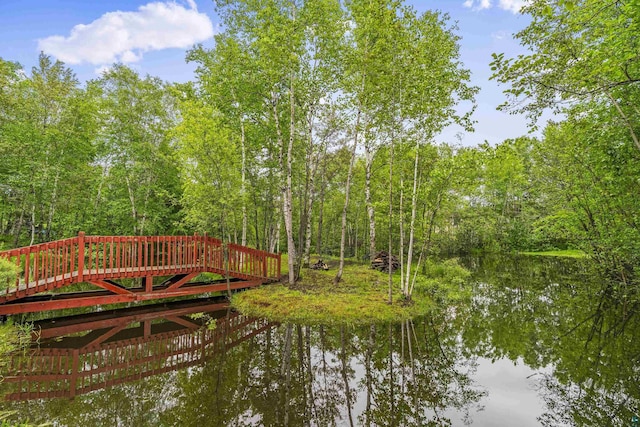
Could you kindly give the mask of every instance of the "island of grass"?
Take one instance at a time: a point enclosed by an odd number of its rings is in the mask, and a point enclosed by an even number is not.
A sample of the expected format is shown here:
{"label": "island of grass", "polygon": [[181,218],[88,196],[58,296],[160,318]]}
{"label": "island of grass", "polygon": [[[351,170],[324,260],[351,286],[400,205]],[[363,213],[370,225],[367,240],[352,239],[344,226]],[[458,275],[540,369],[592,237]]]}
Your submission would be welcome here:
{"label": "island of grass", "polygon": [[464,284],[470,273],[453,260],[438,263],[427,263],[418,276],[411,300],[403,299],[400,289],[400,271],[393,273],[393,302],[388,304],[388,274],[371,269],[368,264],[352,263],[345,265],[342,281],[337,284],[332,283],[336,273],[337,261],[329,261],[330,270],[326,271],[303,269],[302,278],[294,285],[274,284],[234,294],[231,300],[232,307],[246,315],[265,318],[275,322],[307,324],[361,324],[398,322],[427,314],[433,307],[468,296]]}
{"label": "island of grass", "polygon": [[543,251],[535,252],[518,252],[523,255],[534,256],[564,257],[573,258],[586,258],[589,256],[584,252],[577,249],[568,249],[564,250]]}

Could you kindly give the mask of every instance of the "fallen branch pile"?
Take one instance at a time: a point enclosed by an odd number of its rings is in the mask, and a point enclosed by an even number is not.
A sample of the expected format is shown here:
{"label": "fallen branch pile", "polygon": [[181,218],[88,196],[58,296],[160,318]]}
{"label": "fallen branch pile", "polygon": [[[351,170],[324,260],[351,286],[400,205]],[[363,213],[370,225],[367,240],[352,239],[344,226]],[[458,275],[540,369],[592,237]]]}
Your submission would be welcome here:
{"label": "fallen branch pile", "polygon": [[384,251],[380,251],[371,262],[371,268],[384,272],[389,272],[390,267],[392,272],[396,270],[401,266],[398,260],[395,256],[389,256],[388,252]]}
{"label": "fallen branch pile", "polygon": [[319,259],[317,263],[311,265],[310,268],[316,270],[327,270],[329,269],[327,264],[322,261],[324,260],[320,259]]}

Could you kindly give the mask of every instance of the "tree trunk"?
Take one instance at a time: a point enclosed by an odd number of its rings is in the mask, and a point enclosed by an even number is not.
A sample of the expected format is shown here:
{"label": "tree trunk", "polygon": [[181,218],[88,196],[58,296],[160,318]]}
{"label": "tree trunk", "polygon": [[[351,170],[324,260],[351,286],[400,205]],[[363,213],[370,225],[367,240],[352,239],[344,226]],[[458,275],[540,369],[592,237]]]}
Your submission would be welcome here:
{"label": "tree trunk", "polygon": [[347,364],[346,345],[346,341],[345,337],[344,326],[340,326],[341,346],[341,352],[340,356],[341,364],[341,371],[342,377],[344,384],[344,388],[347,408],[347,412],[349,420],[350,427],[354,426],[352,411],[352,399],[347,370],[348,366]]}
{"label": "tree trunk", "polygon": [[47,242],[51,240],[51,231],[52,223],[55,211],[55,207],[57,202],[57,189],[59,180],[60,172],[57,168],[56,172],[52,194],[51,202],[49,210],[47,222],[46,238]]}
{"label": "tree trunk", "polygon": [[371,170],[374,156],[371,150],[370,144],[367,140],[365,143],[365,158],[366,162],[365,167],[365,200],[369,222],[369,255],[370,261],[373,261],[376,254],[376,236],[375,215],[375,211],[371,196]]}
{"label": "tree trunk", "polygon": [[18,246],[21,232],[24,221],[25,207],[25,203],[23,200],[23,202],[20,213],[17,223],[13,228],[12,226],[12,233],[16,233],[14,235],[14,242],[13,246],[16,247]]}
{"label": "tree trunk", "polygon": [[131,187],[130,181],[128,176],[126,176],[125,179],[127,187],[129,197],[131,205],[131,211],[133,222],[133,234],[136,235],[137,233],[137,213],[135,203],[135,197],[133,191]]}
{"label": "tree trunk", "polygon": [[150,176],[147,180],[146,185],[147,187],[145,193],[143,205],[143,212],[142,217],[140,221],[139,233],[140,235],[144,235],[144,231],[146,223],[147,217],[148,206],[148,202],[151,192],[151,179]]}
{"label": "tree trunk", "polygon": [[34,200],[31,207],[31,238],[29,246],[33,245],[34,244],[35,236],[35,190],[34,193]]}
{"label": "tree trunk", "polygon": [[286,183],[286,188],[284,196],[284,213],[285,227],[287,235],[288,266],[289,268],[289,284],[294,285],[297,279],[297,255],[293,233],[292,178],[292,168],[293,146],[295,131],[295,110],[294,79],[293,72],[290,76],[290,86],[289,90],[290,98],[290,118],[289,141],[287,151],[287,157],[286,172],[287,176]]}
{"label": "tree trunk", "polygon": [[404,198],[404,181],[401,176],[400,183],[400,189],[399,212],[399,245],[400,267],[400,282],[401,288],[403,291],[404,281],[404,222],[404,208],[403,204]]}
{"label": "tree trunk", "polygon": [[638,137],[634,130],[634,127],[628,117],[624,112],[614,97],[607,91],[605,91],[606,94],[612,102],[614,106],[623,120],[626,126],[630,133],[630,135],[636,147],[640,150],[640,142]]}
{"label": "tree trunk", "polygon": [[372,362],[375,343],[375,335],[376,327],[373,323],[370,327],[367,349],[365,355],[365,372],[366,394],[365,417],[365,425],[368,427],[371,425],[371,413],[372,399],[374,392],[373,387],[373,383]]}
{"label": "tree trunk", "polygon": [[[394,136],[392,135],[390,146],[389,180],[389,227],[388,250],[388,255],[390,259],[392,256],[392,243],[393,221],[392,222],[393,214],[393,172],[394,150]],[[392,304],[393,300],[392,296],[393,286],[393,282],[392,278],[393,270],[389,267],[388,284],[388,304]]]}
{"label": "tree trunk", "polygon": [[318,255],[322,255],[323,227],[323,213],[324,209],[325,187],[325,166],[323,166],[321,177],[320,188],[320,192],[318,214],[318,218],[316,248],[316,252]]}
{"label": "tree trunk", "polygon": [[[282,185],[283,205],[283,213],[287,238],[288,265],[289,273],[289,284],[293,285],[295,282],[295,268],[294,263],[296,255],[295,244],[293,237],[293,226],[291,192],[291,166],[292,158],[293,132],[290,136],[287,153],[287,175],[286,180],[282,180],[282,175],[285,171],[283,138],[277,109],[277,103],[274,98],[272,104],[279,150],[280,180]],[[290,90],[291,113],[295,113],[295,107],[292,101],[294,96],[292,86]],[[278,222],[278,228],[277,233],[279,242],[280,222]],[[293,127],[293,118],[292,116],[290,126]],[[293,83],[293,78],[291,75],[291,86]]]}
{"label": "tree trunk", "polygon": [[246,156],[245,137],[245,133],[244,122],[241,118],[241,155],[242,159],[241,172],[241,188],[242,210],[242,228],[241,245],[246,247],[247,243],[247,217],[246,194]]}
{"label": "tree trunk", "polygon": [[417,206],[418,173],[419,157],[419,145],[416,140],[413,184],[412,203],[409,242],[406,266],[405,284],[403,282],[403,293],[406,299],[411,297],[409,283],[410,285],[411,269],[415,229],[415,221]]}
{"label": "tree trunk", "polygon": [[346,236],[347,218],[347,213],[349,201],[352,173],[355,160],[359,131],[361,115],[361,110],[359,109],[357,114],[354,139],[348,171],[345,193],[345,201],[342,213],[341,240],[340,249],[340,262],[338,271],[334,279],[334,283],[336,284],[340,282],[343,273],[344,263],[344,253]]}
{"label": "tree trunk", "polygon": [[[304,216],[305,220],[305,228],[304,235],[305,239],[303,257],[303,265],[308,267],[310,262],[311,230],[313,207],[315,201],[314,190],[314,185],[319,163],[324,150],[324,143],[322,148],[321,146],[314,155],[312,148],[309,161],[307,187],[306,191],[307,197],[306,211]],[[313,147],[313,108],[308,121],[309,132],[308,141],[310,147]]]}

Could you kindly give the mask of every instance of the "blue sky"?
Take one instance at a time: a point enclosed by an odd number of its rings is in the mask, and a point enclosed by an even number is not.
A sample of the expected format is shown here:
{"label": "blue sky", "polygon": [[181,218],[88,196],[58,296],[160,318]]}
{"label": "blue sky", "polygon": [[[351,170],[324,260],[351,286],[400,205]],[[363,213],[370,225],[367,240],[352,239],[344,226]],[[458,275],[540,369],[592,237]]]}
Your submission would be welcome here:
{"label": "blue sky", "polygon": [[[0,57],[6,60],[18,61],[28,72],[36,62],[41,50],[62,61],[72,68],[81,81],[96,78],[101,70],[116,61],[124,62],[141,73],[157,76],[165,80],[183,82],[192,79],[194,66],[185,62],[185,52],[195,43],[213,46],[213,34],[219,29],[219,20],[215,13],[213,0],[118,0],[100,1],[78,0],[0,0]],[[419,11],[437,9],[448,13],[453,21],[457,21],[461,40],[461,59],[472,72],[472,83],[481,88],[477,101],[475,133],[466,133],[455,127],[448,128],[438,137],[439,141],[457,143],[459,135],[463,145],[474,146],[486,140],[493,144],[527,134],[526,118],[496,111],[496,107],[505,100],[502,89],[489,79],[491,52],[505,52],[508,57],[524,51],[510,36],[528,24],[527,17],[517,13],[524,0],[408,0]]]}

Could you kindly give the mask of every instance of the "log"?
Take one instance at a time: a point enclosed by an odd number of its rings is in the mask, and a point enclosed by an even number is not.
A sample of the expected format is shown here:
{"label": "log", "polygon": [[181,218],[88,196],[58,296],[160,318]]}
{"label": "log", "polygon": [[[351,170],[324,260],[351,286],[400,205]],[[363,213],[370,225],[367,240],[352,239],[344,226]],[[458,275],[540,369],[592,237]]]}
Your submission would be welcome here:
{"label": "log", "polygon": [[316,263],[311,265],[310,268],[314,270],[325,270],[325,271],[329,269],[327,264],[322,261],[324,260],[320,259],[319,259]]}
{"label": "log", "polygon": [[384,251],[381,251],[376,254],[375,258],[371,262],[371,268],[380,271],[385,272],[389,272],[390,268],[392,273],[399,268],[400,268],[400,264],[398,260],[395,256],[389,256],[388,252]]}

